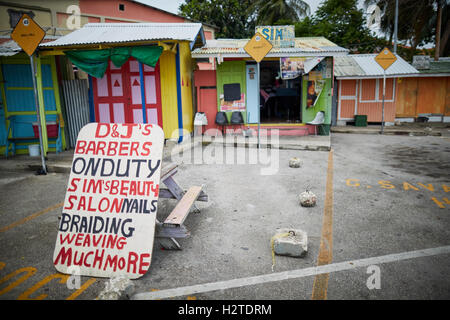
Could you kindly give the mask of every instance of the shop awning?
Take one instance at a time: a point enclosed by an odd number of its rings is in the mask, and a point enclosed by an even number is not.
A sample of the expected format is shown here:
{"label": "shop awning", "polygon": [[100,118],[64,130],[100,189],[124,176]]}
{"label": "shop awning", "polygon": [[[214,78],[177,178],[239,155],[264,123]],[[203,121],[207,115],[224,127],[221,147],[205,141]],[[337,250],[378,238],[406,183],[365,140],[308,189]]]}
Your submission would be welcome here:
{"label": "shop awning", "polygon": [[45,54],[52,50],[58,54],[66,54],[73,64],[90,75],[99,78],[103,77],[110,59],[116,67],[121,67],[130,57],[134,57],[140,62],[149,66],[155,66],[163,50],[171,48],[163,42],[170,42],[189,41],[191,49],[205,44],[205,39],[202,24],[198,23],[90,23],[56,40],[39,46],[40,51]]}
{"label": "shop awning", "polygon": [[139,46],[135,47],[117,47],[108,49],[96,50],[79,50],[65,51],[65,53],[69,58],[72,63],[80,69],[92,76],[99,78],[102,78],[108,66],[108,61],[111,60],[115,66],[119,68],[131,57],[133,57],[140,62],[149,66],[154,67],[158,61],[163,49],[161,46]]}
{"label": "shop awning", "polygon": [[[0,36],[0,56],[13,56],[21,52],[22,52],[22,50],[20,46],[13,40],[12,40],[10,35],[6,35],[8,36]],[[58,39],[58,36],[52,36],[46,35],[43,41],[44,42],[55,41],[53,40]]]}
{"label": "shop awning", "polygon": [[[273,47],[266,56],[267,58],[280,57],[315,57],[338,56],[347,55],[349,50],[341,47],[323,37],[305,37],[303,38],[295,38],[294,47]],[[192,53],[192,58],[207,58],[214,57],[219,59],[228,58],[250,58],[250,56],[245,52],[244,47],[250,39],[216,39],[214,40],[207,40],[205,45],[201,48],[195,49]]]}
{"label": "shop awning", "polygon": [[190,41],[191,48],[200,47],[205,44],[205,39],[202,24],[198,23],[90,23],[85,25],[80,29],[74,31],[50,43],[41,44],[39,48],[44,50],[49,48],[65,50],[72,49],[86,49],[90,47],[97,49],[101,47],[113,47],[127,45],[149,44],[150,42],[161,41]]}
{"label": "shop awning", "polygon": [[[383,70],[379,64],[375,60],[375,56],[378,54],[353,54],[345,57],[338,57],[335,59],[334,72],[334,76],[338,79],[349,79],[372,78],[383,78]],[[386,77],[390,78],[397,77],[417,76],[420,72],[398,55],[396,55],[397,59],[386,71]]]}

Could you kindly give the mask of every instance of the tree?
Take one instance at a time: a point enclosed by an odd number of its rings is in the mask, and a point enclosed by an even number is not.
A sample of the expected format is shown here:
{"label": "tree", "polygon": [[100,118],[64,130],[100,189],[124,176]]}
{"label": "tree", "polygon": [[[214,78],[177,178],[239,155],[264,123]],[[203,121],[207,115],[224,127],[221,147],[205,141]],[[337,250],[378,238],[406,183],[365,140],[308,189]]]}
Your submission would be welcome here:
{"label": "tree", "polygon": [[305,1],[299,0],[255,0],[253,5],[249,7],[249,12],[255,12],[257,17],[255,22],[259,25],[271,25],[280,24],[276,22],[280,20],[295,22],[298,21],[303,17],[309,15],[310,11],[310,7]]}
{"label": "tree", "polygon": [[184,4],[180,5],[179,10],[179,14],[187,18],[216,26],[219,28],[215,38],[247,38],[253,35],[255,27],[255,16],[248,13],[248,9],[253,2],[252,0],[186,0]]}
{"label": "tree", "polygon": [[[442,13],[442,22],[440,36],[440,53],[445,55],[445,47],[447,43],[450,31],[448,22],[449,0],[398,0],[398,40],[404,44],[404,46],[399,46],[398,53],[403,56],[406,60],[412,61],[412,56],[418,53],[417,47],[437,41],[436,36],[436,27],[438,23],[438,8],[440,8]],[[383,13],[381,21],[381,29],[388,37],[389,46],[391,46],[393,37],[395,16],[395,0],[365,0],[365,5],[374,4],[380,7]]]}
{"label": "tree", "polygon": [[325,0],[317,10],[313,17],[307,17],[303,20],[295,24],[296,36],[302,37],[309,36],[322,36],[326,38],[340,46],[347,48],[354,53],[362,53],[375,52],[381,50],[385,43],[384,39],[379,39],[373,35],[366,25],[365,22],[363,11],[357,8],[357,0]]}

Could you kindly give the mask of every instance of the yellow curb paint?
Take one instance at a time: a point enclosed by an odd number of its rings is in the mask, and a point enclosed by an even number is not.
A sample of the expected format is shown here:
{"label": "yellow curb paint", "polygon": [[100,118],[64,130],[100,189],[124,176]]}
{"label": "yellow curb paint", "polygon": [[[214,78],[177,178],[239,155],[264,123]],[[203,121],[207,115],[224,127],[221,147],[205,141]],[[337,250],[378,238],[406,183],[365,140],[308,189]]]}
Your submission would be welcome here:
{"label": "yellow curb paint", "polygon": [[95,278],[90,278],[78,289],[71,295],[67,298],[65,299],[68,300],[74,300],[82,293],[91,285],[98,279]]}
{"label": "yellow curb paint", "polygon": [[[326,187],[323,221],[322,226],[322,232],[319,252],[317,266],[320,266],[330,264],[332,261],[333,230],[333,150],[330,150],[328,160]],[[327,293],[329,273],[315,275],[311,300],[327,300]]]}
{"label": "yellow curb paint", "polygon": [[25,267],[17,270],[0,279],[0,285],[14,277],[19,274],[24,273],[26,273],[24,275],[1,290],[0,291],[0,296],[8,292],[32,276],[36,273],[37,269],[33,267]]}
{"label": "yellow curb paint", "polygon": [[66,283],[69,276],[64,274],[55,273],[55,274],[50,275],[38,282],[33,286],[28,289],[20,295],[17,299],[18,300],[43,300],[49,295],[45,294],[42,294],[34,298],[30,298],[30,295],[45,285],[53,280],[58,278],[60,279],[59,283],[64,284]]}

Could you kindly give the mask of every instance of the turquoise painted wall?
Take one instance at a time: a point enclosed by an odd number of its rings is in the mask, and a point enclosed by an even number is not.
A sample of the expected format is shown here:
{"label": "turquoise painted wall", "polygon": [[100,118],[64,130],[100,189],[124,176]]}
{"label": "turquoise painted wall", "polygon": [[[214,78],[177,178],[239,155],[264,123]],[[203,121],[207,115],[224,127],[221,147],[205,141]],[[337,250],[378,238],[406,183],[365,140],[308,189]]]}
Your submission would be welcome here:
{"label": "turquoise painted wall", "polygon": [[[2,84],[6,99],[6,103],[2,102],[0,113],[0,146],[6,146],[6,133],[5,104],[9,113],[14,112],[36,112],[30,64],[22,63],[15,56],[11,58],[2,58],[0,65],[4,82]],[[56,111],[57,109],[52,77],[51,66],[48,62],[42,61],[42,79],[45,111]],[[28,124],[18,123],[15,127],[14,137],[24,137],[33,136],[34,132],[32,126]],[[18,122],[33,122],[37,121],[36,115],[31,115],[23,114],[16,117]],[[46,121],[56,121],[57,115],[46,115]],[[23,146],[18,146],[18,148],[23,148]]]}

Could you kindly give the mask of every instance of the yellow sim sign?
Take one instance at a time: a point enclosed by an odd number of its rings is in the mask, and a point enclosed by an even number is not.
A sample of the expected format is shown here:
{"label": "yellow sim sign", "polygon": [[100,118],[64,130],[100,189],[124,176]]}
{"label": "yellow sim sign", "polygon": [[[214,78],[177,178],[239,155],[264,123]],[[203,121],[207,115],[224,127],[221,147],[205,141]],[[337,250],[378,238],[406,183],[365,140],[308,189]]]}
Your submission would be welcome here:
{"label": "yellow sim sign", "polygon": [[249,42],[245,45],[244,49],[256,62],[260,62],[267,54],[272,48],[272,44],[259,33],[256,33]]}
{"label": "yellow sim sign", "polygon": [[23,14],[16,26],[11,34],[11,38],[30,56],[33,54],[39,44],[45,36],[45,31],[35,22],[27,14]]}

